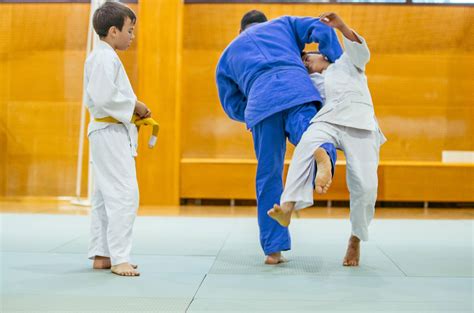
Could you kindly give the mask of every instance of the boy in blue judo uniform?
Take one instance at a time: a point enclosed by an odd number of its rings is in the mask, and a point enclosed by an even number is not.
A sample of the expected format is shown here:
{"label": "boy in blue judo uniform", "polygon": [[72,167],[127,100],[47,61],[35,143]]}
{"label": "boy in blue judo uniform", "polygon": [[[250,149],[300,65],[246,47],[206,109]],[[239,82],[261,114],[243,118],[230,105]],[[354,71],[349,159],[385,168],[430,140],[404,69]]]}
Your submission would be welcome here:
{"label": "boy in blue judo uniform", "polygon": [[[252,133],[255,151],[258,162],[256,178],[257,203],[258,207],[258,220],[260,231],[260,242],[266,256],[265,264],[277,264],[283,261],[281,251],[289,250],[291,246],[289,231],[267,215],[267,210],[280,201],[283,188],[282,176],[287,137],[293,145],[297,144],[321,105],[321,97],[313,84],[301,59],[301,52],[305,49],[305,44],[314,42],[319,43],[319,49],[332,63],[342,55],[342,49],[333,29],[320,22],[318,18],[285,16],[268,21],[263,13],[254,10],[249,12],[241,20],[241,34],[229,44],[222,54],[217,66],[216,77],[220,101],[226,113],[230,118],[240,122],[245,122],[247,127]],[[331,181],[330,169],[336,158],[336,152],[333,144],[327,143],[322,145],[320,150],[328,154],[331,162],[317,162],[316,191],[322,193],[326,191]]]}

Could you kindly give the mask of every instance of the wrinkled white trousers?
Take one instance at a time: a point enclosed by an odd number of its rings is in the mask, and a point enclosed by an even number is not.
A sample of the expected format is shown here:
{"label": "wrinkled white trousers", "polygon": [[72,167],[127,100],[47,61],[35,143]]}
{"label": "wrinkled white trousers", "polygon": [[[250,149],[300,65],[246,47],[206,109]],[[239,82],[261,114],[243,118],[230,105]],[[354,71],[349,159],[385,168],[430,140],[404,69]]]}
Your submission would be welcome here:
{"label": "wrinkled white trousers", "polygon": [[94,178],[94,191],[92,196],[91,225],[91,235],[88,256],[91,260],[94,256],[110,257],[112,265],[130,262],[130,255],[132,244],[132,230],[139,203],[139,194],[136,174],[135,161],[127,129],[121,124],[114,124],[105,128],[92,132],[89,137],[91,152],[91,161]]}
{"label": "wrinkled white trousers", "polygon": [[352,226],[352,234],[364,241],[368,240],[368,227],[374,214],[378,183],[377,172],[380,146],[386,139],[380,131],[371,131],[347,127],[324,122],[314,122],[308,127],[301,140],[295,149],[288,173],[284,191],[280,203],[289,202],[296,202],[295,209],[305,208],[313,204],[314,179],[316,168],[313,154],[318,147],[326,142],[333,143],[336,148],[344,152],[346,159],[346,178],[350,196],[350,219]]}

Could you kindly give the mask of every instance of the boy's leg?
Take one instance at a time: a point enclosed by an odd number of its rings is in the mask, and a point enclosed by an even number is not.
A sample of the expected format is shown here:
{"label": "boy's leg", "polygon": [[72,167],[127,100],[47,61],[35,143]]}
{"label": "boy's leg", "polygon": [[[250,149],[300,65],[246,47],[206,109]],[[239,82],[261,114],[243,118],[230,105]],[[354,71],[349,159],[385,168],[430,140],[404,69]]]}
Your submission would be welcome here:
{"label": "boy's leg", "polygon": [[91,136],[91,149],[94,167],[95,180],[101,191],[104,200],[106,213],[108,222],[107,229],[107,242],[110,253],[112,271],[117,274],[127,276],[136,276],[140,274],[130,265],[130,255],[132,240],[132,229],[138,207],[138,186],[136,176],[135,161],[131,153],[130,144],[127,131],[123,125],[111,125],[108,128],[98,131],[96,136]]}
{"label": "boy's leg", "polygon": [[350,218],[352,226],[352,231],[343,265],[348,266],[355,266],[359,265],[360,251],[359,241],[368,241],[368,227],[374,215],[378,183],[377,171],[379,159],[379,142],[376,132],[344,127],[345,131],[342,137],[343,148],[346,158],[347,163],[346,168],[346,178],[348,187],[350,194]]}
{"label": "boy's leg", "polygon": [[[336,158],[336,150],[334,146],[334,141],[326,142],[318,146],[321,149],[314,150],[314,158],[317,163],[315,183],[315,189],[318,194],[326,193],[332,181],[332,177],[334,173]],[[285,118],[285,130],[291,143],[296,146],[300,141],[304,133],[309,126],[312,119],[317,113],[317,107],[318,103],[312,102],[300,106],[294,107],[286,111]]]}
{"label": "boy's leg", "polygon": [[[291,211],[294,209],[300,209],[313,205],[314,178],[316,167],[314,155],[316,150],[321,149],[322,145],[329,144],[333,147],[338,144],[336,138],[337,132],[334,127],[326,123],[317,122],[310,125],[298,144],[295,149],[286,180],[285,189],[281,198],[281,213],[277,207],[268,212],[271,217],[275,216],[278,221],[285,226],[289,224],[291,217]],[[329,156],[324,149],[323,151],[329,160]]]}
{"label": "boy's leg", "polygon": [[288,228],[283,227],[267,215],[267,211],[279,202],[283,188],[282,175],[286,145],[286,138],[284,129],[283,114],[279,112],[267,118],[252,128],[252,132],[256,156],[258,161],[256,177],[256,184],[258,215],[258,221],[260,232],[260,242],[266,256],[267,254],[266,264],[275,264],[282,261],[281,252],[291,249],[291,242]]}
{"label": "boy's leg", "polygon": [[88,256],[90,259],[94,260],[93,267],[95,269],[107,269],[111,267],[110,256],[107,241],[107,218],[104,201],[100,191],[95,185],[91,201],[92,206],[91,213],[91,233]]}

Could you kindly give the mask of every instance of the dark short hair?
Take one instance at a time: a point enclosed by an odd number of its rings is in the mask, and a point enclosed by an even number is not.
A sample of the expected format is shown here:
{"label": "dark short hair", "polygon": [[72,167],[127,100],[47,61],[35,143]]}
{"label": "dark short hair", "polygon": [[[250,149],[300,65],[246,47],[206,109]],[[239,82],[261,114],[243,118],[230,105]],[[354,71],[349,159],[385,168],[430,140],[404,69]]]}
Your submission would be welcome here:
{"label": "dark short hair", "polygon": [[121,32],[127,17],[130,18],[133,24],[136,22],[136,15],[130,8],[125,5],[118,2],[106,2],[96,10],[93,16],[93,26],[96,33],[101,37],[106,37],[111,26],[116,26]]}
{"label": "dark short hair", "polygon": [[244,15],[241,20],[241,30],[243,31],[249,25],[255,23],[263,23],[267,21],[268,20],[264,13],[260,11],[256,10],[251,10]]}

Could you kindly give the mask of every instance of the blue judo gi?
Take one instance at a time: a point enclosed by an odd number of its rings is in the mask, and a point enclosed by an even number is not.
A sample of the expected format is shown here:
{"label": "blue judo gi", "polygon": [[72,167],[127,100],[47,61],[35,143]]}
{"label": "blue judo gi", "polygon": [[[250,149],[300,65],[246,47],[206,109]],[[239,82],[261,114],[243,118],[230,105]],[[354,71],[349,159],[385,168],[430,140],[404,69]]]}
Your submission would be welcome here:
{"label": "blue judo gi", "polygon": [[[281,226],[267,215],[267,211],[279,202],[283,187],[282,175],[286,148],[286,137],[294,146],[298,143],[303,133],[321,105],[321,97],[311,81],[301,59],[301,52],[307,43],[318,42],[320,52],[333,62],[342,55],[342,50],[334,30],[320,22],[318,18],[284,16],[279,18],[252,26],[243,32],[229,44],[222,54],[217,66],[216,77],[220,101],[227,115],[232,119],[245,123],[252,132],[255,152],[258,162],[256,182],[260,243],[266,255],[281,251],[286,251],[292,247],[288,228]],[[323,145],[335,165],[336,153],[334,146],[328,143]]]}

